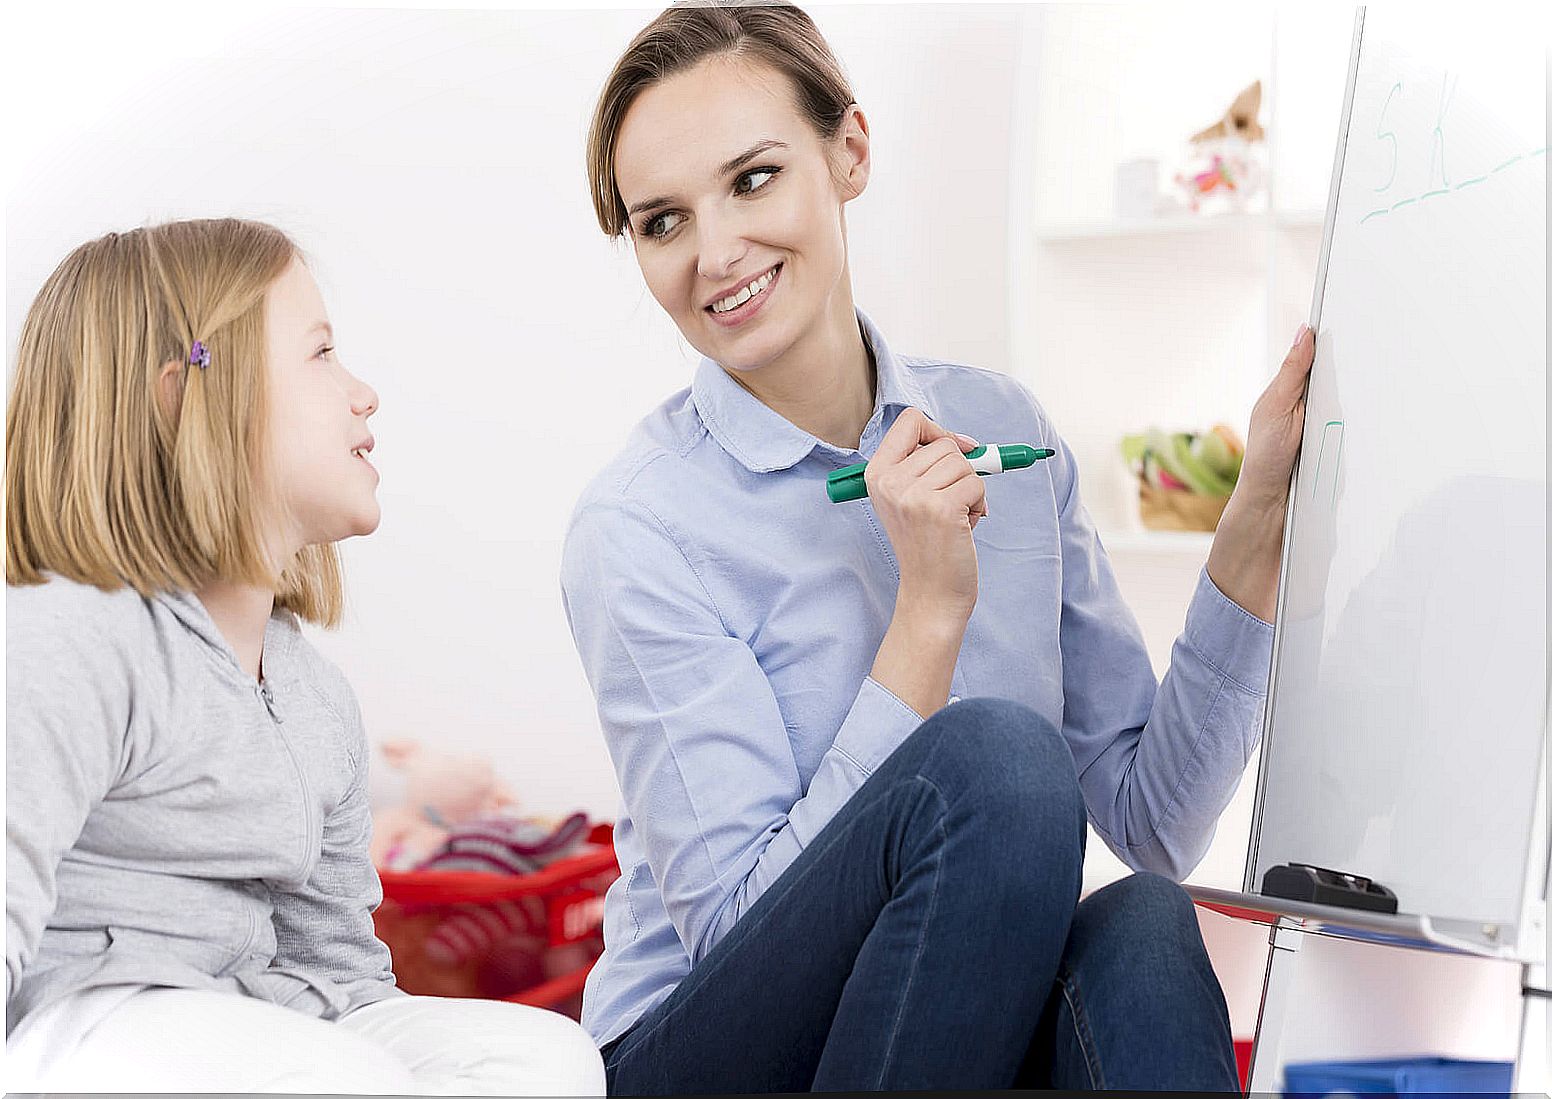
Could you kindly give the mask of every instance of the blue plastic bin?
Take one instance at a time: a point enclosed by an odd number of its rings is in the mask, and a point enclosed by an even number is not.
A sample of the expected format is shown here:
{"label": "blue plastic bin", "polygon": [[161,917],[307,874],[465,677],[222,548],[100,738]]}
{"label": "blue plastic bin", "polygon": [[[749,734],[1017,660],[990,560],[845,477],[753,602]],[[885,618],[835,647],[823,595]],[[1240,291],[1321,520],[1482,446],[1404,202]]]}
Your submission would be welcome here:
{"label": "blue plastic bin", "polygon": [[1513,1062],[1464,1060],[1436,1057],[1394,1059],[1291,1063],[1284,1066],[1284,1095],[1290,1099],[1314,1099],[1334,1093],[1410,1096],[1417,1095],[1510,1095],[1513,1074]]}

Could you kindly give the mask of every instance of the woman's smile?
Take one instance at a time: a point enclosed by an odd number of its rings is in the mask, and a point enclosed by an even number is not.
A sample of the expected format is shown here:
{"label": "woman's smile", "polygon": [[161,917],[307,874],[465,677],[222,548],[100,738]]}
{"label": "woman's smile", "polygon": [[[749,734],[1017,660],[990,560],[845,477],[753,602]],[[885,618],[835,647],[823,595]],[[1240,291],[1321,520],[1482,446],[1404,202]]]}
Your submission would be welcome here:
{"label": "woman's smile", "polygon": [[743,283],[725,294],[720,294],[702,309],[717,324],[725,328],[735,328],[743,325],[762,311],[778,283],[783,264],[779,262],[756,277]]}

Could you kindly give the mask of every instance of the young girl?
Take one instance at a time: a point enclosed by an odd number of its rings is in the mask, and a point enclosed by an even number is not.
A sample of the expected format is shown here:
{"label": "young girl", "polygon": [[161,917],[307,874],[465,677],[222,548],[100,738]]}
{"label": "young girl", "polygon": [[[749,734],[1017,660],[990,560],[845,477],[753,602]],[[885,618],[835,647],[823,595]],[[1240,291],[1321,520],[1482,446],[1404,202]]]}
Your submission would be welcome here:
{"label": "young girl", "polygon": [[[1255,745],[1270,653],[1282,526],[1313,341],[1303,334],[1252,415],[1248,455],[1161,686],[1081,501],[1074,459],[1031,394],[1009,377],[953,363],[901,357],[852,302],[844,212],[870,178],[868,123],[813,22],[791,5],[675,5],[637,35],[605,83],[587,146],[592,198],[604,232],[629,235],[648,289],[703,358],[692,384],[650,414],[577,505],[565,547],[561,586],[625,799],[615,837],[623,874],[606,898],[606,952],[588,982],[583,1022],[602,1046],[612,1093],[1036,1087],[1238,1090],[1227,1012],[1180,879],[1198,861]],[[1057,454],[1033,469],[981,480],[961,454],[977,441],[1052,446]],[[1138,873],[1078,903],[1086,820]],[[833,505],[825,474],[865,458],[868,501]]]}
{"label": "young girl", "polygon": [[374,936],[371,915],[382,894],[368,855],[367,743],[350,685],[301,635],[297,619],[333,626],[343,595],[334,541],[374,531],[379,519],[370,427],[378,396],[340,364],[319,290],[291,241],[272,226],[237,220],[184,221],[104,237],[77,248],[48,279],[24,322],[7,422],[7,1053],[10,1090],[600,1093],[604,1083],[596,1051],[578,1026],[561,1016],[512,1004],[410,997],[396,989],[387,948]]}

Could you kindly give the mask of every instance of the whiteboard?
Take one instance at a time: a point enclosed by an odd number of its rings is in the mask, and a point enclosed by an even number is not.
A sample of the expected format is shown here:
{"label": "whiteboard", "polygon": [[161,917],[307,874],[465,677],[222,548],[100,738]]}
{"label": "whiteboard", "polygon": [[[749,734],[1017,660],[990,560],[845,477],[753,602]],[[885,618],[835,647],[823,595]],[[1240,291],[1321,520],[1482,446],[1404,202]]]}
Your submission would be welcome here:
{"label": "whiteboard", "polygon": [[1543,783],[1548,691],[1546,592],[1546,15],[1495,18],[1462,6],[1428,15],[1399,7],[1360,11],[1312,313],[1317,343],[1287,530],[1247,891],[1258,890],[1268,867],[1297,861],[1367,876],[1395,891],[1402,912],[1432,917],[1471,939],[1501,940],[1520,926],[1530,890],[1545,890],[1545,877],[1527,869],[1546,854]]}

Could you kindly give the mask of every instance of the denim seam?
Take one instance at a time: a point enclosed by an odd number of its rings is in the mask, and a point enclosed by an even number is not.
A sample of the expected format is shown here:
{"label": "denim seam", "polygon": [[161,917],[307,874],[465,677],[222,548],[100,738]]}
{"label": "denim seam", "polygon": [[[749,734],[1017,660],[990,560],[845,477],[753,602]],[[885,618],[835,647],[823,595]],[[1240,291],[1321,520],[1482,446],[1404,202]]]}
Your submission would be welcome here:
{"label": "denim seam", "polygon": [[[624,1041],[617,1050],[617,1057],[614,1063],[617,1067],[624,1058],[633,1052],[682,1007],[682,1005],[676,1005],[673,1009],[667,1011],[647,1025],[638,1022],[635,1026],[625,1032],[626,1037],[635,1036],[637,1029],[641,1030],[639,1037],[627,1047]],[[842,838],[850,834],[851,830],[860,826],[862,817],[860,813],[857,820],[850,823],[833,839],[828,842],[832,844],[840,842]],[[794,879],[789,888],[796,889],[813,871],[813,867],[805,867],[800,876]],[[757,919],[750,923],[751,928],[757,928],[772,916],[767,912],[759,915]],[[935,792],[937,788],[918,774],[912,779],[932,785]],[[701,979],[709,980],[716,971],[715,967],[706,970],[707,976]],[[697,970],[697,965],[692,963],[691,972],[681,979],[681,983]],[[717,959],[717,967],[723,964],[722,959]],[[779,883],[784,876],[785,872],[777,878]],[[748,919],[747,915],[738,922],[743,922]],[[769,895],[769,891],[761,896]],[[748,934],[756,934],[753,930]],[[940,798],[942,792],[938,791]],[[655,1006],[652,1011],[656,1010]]]}
{"label": "denim seam", "polygon": [[1068,972],[1059,979],[1063,996],[1073,1017],[1074,1029],[1089,1077],[1090,1090],[1105,1090],[1104,1074],[1091,1029],[1082,1006],[1082,1001],[1075,974]]}
{"label": "denim seam", "polygon": [[[906,1008],[919,968],[928,928],[935,912],[941,881],[941,860],[934,870],[932,892],[929,898],[926,912],[918,927],[918,944],[910,966],[909,974],[885,1048],[874,1090],[884,1090],[884,1080],[891,1066],[896,1044]],[[943,825],[943,812],[941,809],[934,830],[938,838],[938,845],[940,853],[946,846],[946,831]],[[947,806],[947,801],[939,787],[929,779],[919,775],[917,779],[933,790],[941,806]]]}

